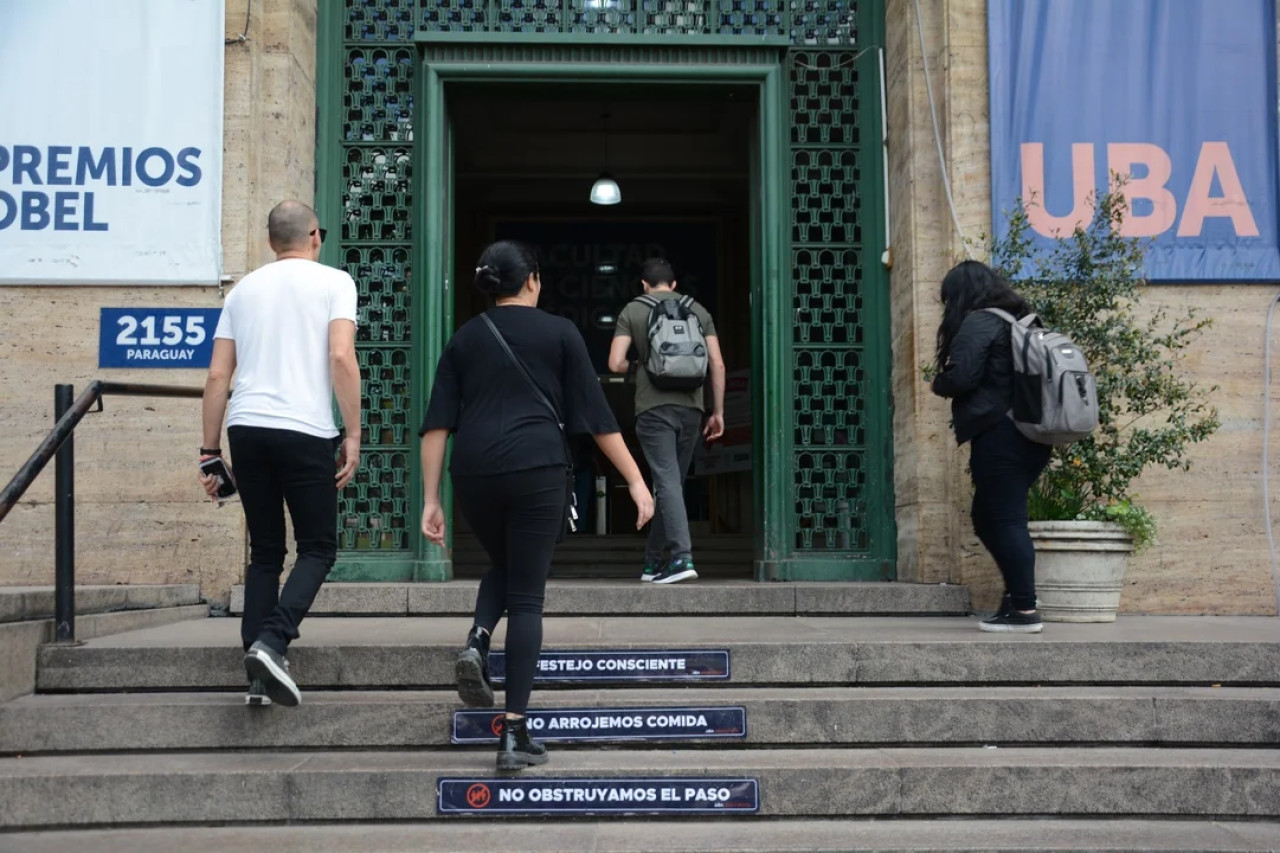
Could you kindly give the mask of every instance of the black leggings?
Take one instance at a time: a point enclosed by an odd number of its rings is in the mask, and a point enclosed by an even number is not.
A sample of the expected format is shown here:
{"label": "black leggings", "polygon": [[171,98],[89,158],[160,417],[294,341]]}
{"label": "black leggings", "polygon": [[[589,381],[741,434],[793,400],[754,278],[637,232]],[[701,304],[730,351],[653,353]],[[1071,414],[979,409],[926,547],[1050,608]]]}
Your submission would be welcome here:
{"label": "black leggings", "polygon": [[564,522],[567,494],[566,470],[562,465],[487,476],[452,476],[456,502],[490,558],[492,564],[479,585],[474,623],[492,633],[503,613],[507,613],[505,706],[508,713],[526,713],[542,642],[542,613],[546,583],[557,539]]}
{"label": "black leggings", "polygon": [[1031,441],[1021,434],[1009,418],[1001,418],[1000,422],[972,439],[970,467],[975,489],[971,515],[975,532],[995,560],[1004,580],[1011,607],[1020,610],[1036,609],[1035,568],[1035,552],[1028,530],[1028,492],[1049,461],[1052,448]]}

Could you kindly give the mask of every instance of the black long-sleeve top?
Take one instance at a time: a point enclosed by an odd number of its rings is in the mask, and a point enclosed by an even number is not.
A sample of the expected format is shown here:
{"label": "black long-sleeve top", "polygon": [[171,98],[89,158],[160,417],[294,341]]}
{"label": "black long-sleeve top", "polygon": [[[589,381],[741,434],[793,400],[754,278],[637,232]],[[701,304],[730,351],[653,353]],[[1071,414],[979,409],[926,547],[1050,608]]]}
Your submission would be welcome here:
{"label": "black long-sleeve top", "polygon": [[977,309],[966,316],[952,343],[946,369],[935,377],[932,383],[933,393],[952,399],[952,423],[957,442],[962,445],[993,426],[1011,410],[1013,402],[1013,364],[1008,321],[987,311]]}
{"label": "black long-sleeve top", "polygon": [[[455,435],[449,471],[464,475],[489,475],[569,463],[557,424],[479,316],[465,323],[448,342],[438,364],[431,396],[419,434],[435,429],[448,429]],[[600,435],[619,431],[579,330],[568,320],[531,307],[501,306],[487,312],[515,354],[520,357],[545,395],[557,406],[569,435]]]}

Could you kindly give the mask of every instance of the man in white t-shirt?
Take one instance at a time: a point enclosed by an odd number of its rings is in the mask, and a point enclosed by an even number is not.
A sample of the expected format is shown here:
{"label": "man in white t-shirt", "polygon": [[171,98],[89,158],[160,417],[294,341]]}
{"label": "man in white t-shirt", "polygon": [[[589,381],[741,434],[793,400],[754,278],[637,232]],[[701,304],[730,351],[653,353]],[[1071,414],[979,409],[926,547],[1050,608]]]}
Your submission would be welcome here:
{"label": "man in white t-shirt", "polygon": [[[216,331],[212,359],[204,393],[202,461],[221,454],[220,435],[225,413],[234,474],[249,531],[251,559],[246,571],[244,610],[241,629],[250,688],[246,703],[297,705],[301,698],[285,657],[289,643],[300,635],[298,628],[335,561],[337,546],[337,495],[357,471],[360,449],[360,373],[355,351],[357,291],[348,273],[317,263],[324,235],[314,210],[298,201],[284,201],[271,210],[268,223],[269,242],[278,259],[245,276],[227,296]],[[293,522],[297,560],[282,590],[278,588],[286,553],[285,504]],[[335,395],[347,431],[340,437],[331,407]],[[216,478],[200,476],[207,493],[216,496]],[[227,409],[232,374],[236,384]]]}

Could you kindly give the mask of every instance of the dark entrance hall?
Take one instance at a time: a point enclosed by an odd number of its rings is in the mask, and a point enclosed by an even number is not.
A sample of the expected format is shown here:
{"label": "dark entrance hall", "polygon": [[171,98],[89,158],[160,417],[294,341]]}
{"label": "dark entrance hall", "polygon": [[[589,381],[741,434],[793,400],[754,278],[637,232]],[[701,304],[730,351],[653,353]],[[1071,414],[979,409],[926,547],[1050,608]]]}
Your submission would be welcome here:
{"label": "dark entrance hall", "polygon": [[[455,329],[484,308],[484,300],[470,288],[469,272],[483,246],[494,239],[517,238],[538,248],[543,276],[542,309],[571,319],[583,335],[608,398],[634,456],[645,466],[634,434],[634,380],[609,373],[606,361],[618,311],[640,293],[639,268],[649,256],[665,257],[673,263],[681,291],[695,296],[715,317],[729,377],[726,398],[727,419],[732,422],[723,441],[699,448],[685,492],[699,571],[711,576],[747,578],[751,576],[750,329],[750,144],[757,121],[754,92],[731,86],[649,86],[629,92],[572,85],[545,87],[459,85],[446,95],[453,129]],[[580,533],[567,538],[557,553],[553,576],[635,577],[643,560],[643,535],[634,532],[634,513],[624,485],[599,453],[579,468]],[[482,572],[485,558],[459,517],[453,564],[458,577]],[[588,201],[591,185],[604,170],[617,180],[623,197],[621,204],[605,206]]]}

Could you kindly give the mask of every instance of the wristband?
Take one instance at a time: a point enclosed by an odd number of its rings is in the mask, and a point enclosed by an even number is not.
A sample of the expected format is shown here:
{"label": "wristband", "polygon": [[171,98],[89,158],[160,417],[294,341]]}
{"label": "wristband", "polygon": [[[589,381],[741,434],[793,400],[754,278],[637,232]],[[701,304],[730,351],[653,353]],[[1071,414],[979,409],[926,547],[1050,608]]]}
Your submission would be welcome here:
{"label": "wristband", "polygon": [[201,447],[199,452],[201,456],[211,456],[220,457],[222,453],[221,448],[205,448]]}

